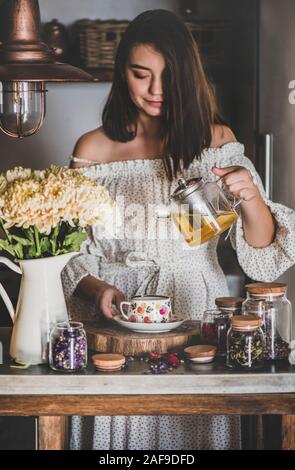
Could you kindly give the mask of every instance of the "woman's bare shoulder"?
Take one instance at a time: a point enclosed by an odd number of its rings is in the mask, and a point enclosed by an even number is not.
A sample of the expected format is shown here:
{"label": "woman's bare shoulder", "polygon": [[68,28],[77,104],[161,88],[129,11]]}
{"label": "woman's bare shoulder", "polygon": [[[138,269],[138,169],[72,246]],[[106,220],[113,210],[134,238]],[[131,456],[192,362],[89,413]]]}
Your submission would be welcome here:
{"label": "woman's bare shoulder", "polygon": [[212,138],[210,147],[215,148],[221,147],[227,143],[233,142],[237,142],[237,140],[233,132],[229,127],[222,125],[215,125],[211,127],[211,132]]}
{"label": "woman's bare shoulder", "polygon": [[74,148],[73,152],[73,156],[83,160],[84,159],[88,162],[73,162],[72,165],[73,168],[77,168],[86,166],[97,163],[107,163],[109,160],[113,152],[112,151],[114,144],[112,140],[107,137],[102,127],[100,127],[84,134],[79,138]]}

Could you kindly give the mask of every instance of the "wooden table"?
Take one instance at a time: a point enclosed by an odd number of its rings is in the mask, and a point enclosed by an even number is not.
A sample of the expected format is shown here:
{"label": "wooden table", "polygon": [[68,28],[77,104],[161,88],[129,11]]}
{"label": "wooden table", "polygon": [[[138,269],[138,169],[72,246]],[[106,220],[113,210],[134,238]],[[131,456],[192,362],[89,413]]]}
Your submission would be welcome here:
{"label": "wooden table", "polygon": [[295,367],[285,363],[267,366],[264,370],[252,372],[239,372],[230,370],[220,361],[205,365],[192,365],[184,363],[177,369],[165,375],[156,375],[148,374],[148,364],[138,360],[132,361],[127,371],[108,373],[96,372],[91,363],[86,370],[79,373],[62,373],[51,371],[46,365],[33,366],[26,370],[10,368],[7,352],[10,329],[0,328],[0,339],[4,344],[4,365],[0,365],[0,416],[38,416],[38,449],[64,449],[67,445],[67,418],[72,415],[194,415],[202,414],[266,415],[282,415],[282,449],[295,449]]}

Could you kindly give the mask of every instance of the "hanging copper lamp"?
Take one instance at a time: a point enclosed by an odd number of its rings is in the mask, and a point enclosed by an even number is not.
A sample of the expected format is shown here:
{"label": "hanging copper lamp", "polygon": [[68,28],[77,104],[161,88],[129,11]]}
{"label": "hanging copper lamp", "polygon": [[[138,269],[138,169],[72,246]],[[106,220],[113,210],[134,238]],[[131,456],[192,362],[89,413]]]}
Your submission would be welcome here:
{"label": "hanging copper lamp", "polygon": [[0,129],[8,135],[14,137],[25,137],[34,134],[42,125],[45,114],[45,106],[46,82],[70,82],[93,81],[93,77],[84,71],[80,69],[67,64],[56,62],[53,50],[40,41],[40,13],[38,0],[4,0],[1,10],[5,21],[3,36],[3,42],[0,46],[0,80],[2,84],[2,91],[0,95]]}

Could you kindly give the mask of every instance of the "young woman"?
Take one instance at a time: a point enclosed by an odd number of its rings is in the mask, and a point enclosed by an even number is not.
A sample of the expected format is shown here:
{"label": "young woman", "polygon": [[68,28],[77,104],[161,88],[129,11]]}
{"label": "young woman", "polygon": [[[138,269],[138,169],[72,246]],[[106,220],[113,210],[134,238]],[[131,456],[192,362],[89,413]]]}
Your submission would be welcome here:
{"label": "young woman", "polygon": [[[174,14],[164,10],[146,11],[132,21],[120,43],[116,60],[113,84],[103,112],[103,126],[80,137],[76,145],[71,164],[106,186],[114,199],[124,198],[124,232],[111,238],[98,227],[94,227],[80,254],[68,264],[63,274],[64,288],[72,315],[82,319],[92,306],[92,315],[97,309],[107,318],[111,318],[122,300],[146,289],[148,293],[171,296],[174,313],[198,320],[206,308],[214,307],[215,297],[228,295],[225,277],[219,265],[216,251],[217,237],[197,249],[191,248],[179,239],[171,238],[172,224],[167,218],[167,237],[157,236],[159,220],[154,212],[148,220],[149,207],[161,204],[168,205],[180,175],[186,178],[199,176],[213,180],[221,176],[230,193],[243,200],[239,207],[240,217],[231,234],[231,240],[242,268],[253,280],[272,281],[295,262],[294,211],[266,200],[261,181],[249,159],[244,156],[244,147],[220,118],[213,93],[202,66],[197,46],[183,22]],[[232,449],[240,447],[240,433],[239,418],[222,416],[151,417],[97,417],[90,419],[74,417],[72,423],[72,448],[119,449]],[[151,224],[156,228],[151,237]]]}

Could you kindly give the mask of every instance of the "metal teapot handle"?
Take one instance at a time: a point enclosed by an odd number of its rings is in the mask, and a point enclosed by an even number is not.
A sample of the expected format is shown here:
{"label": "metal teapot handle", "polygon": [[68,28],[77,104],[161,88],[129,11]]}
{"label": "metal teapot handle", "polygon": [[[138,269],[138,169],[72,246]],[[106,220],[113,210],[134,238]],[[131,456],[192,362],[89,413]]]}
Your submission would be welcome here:
{"label": "metal teapot handle", "polygon": [[[244,200],[245,199],[241,198],[236,199],[234,195],[234,201],[232,205],[233,209],[235,209],[240,203],[244,201]],[[219,183],[220,179],[221,180],[223,185],[224,185],[222,177],[220,177],[214,182]]]}
{"label": "metal teapot handle", "polygon": [[[15,316],[15,310],[11,301],[7,293],[2,284],[1,282],[0,285],[0,294],[7,308],[13,322],[14,322]],[[14,271],[19,274],[23,274],[20,268],[14,263],[10,260],[4,257],[0,257],[0,263],[2,263]]]}
{"label": "metal teapot handle", "polygon": [[[234,195],[234,200],[232,206],[233,210],[234,209],[245,199],[241,198],[236,199]],[[233,226],[232,224],[228,231],[225,237],[225,242],[228,239],[233,228]],[[216,184],[217,183],[221,180],[223,185],[224,185],[222,177],[220,177],[216,180]]]}

